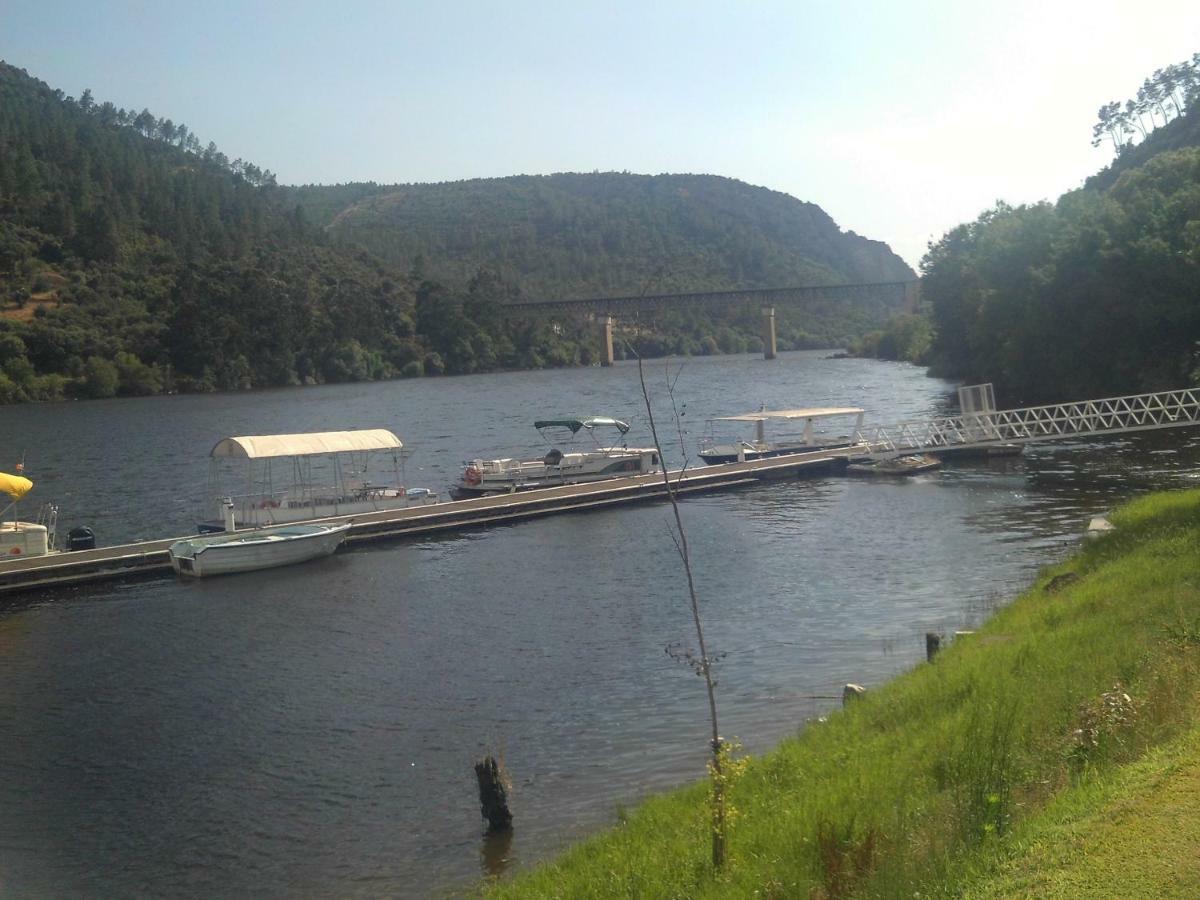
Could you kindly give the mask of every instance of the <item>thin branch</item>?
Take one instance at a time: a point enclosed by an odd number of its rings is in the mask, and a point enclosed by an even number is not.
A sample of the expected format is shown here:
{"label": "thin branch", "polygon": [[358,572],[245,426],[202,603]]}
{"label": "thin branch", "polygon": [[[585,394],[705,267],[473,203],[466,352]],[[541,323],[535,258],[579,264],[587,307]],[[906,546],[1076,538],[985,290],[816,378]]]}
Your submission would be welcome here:
{"label": "thin branch", "polygon": [[720,869],[725,865],[725,821],[724,798],[719,785],[723,782],[722,761],[723,743],[719,733],[714,683],[710,658],[706,647],[692,569],[690,563],[690,551],[682,520],[675,488],[664,460],[645,377],[642,357],[627,340],[625,344],[637,359],[639,380],[653,441],[662,465],[661,472],[675,521],[677,538],[677,548],[685,570],[690,603],[699,649],[699,670],[705,681],[711,724],[711,766],[717,793],[713,811],[713,834],[712,857],[714,867]]}

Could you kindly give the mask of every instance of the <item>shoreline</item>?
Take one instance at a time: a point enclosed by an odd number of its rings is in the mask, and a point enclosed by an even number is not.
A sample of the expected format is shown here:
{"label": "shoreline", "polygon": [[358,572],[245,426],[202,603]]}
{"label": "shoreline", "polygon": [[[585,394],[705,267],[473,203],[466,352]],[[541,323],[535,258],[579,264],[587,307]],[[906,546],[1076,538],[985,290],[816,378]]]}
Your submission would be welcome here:
{"label": "shoreline", "polygon": [[[704,782],[650,798],[618,824],[539,866],[483,888],[492,896],[849,896],[894,893],[1002,895],[1015,884],[988,881],[1015,869],[1027,883],[1059,872],[1032,872],[1022,856],[1028,835],[1044,834],[1063,807],[1091,811],[1086,798],[1182,742],[1197,724],[1192,701],[1200,692],[1200,576],[1200,490],[1149,494],[1114,511],[1115,530],[1087,542],[1066,560],[1043,571],[1034,584],[989,618],[975,634],[955,641],[931,662],[918,665],[751,761],[732,791],[737,815],[729,837],[730,863],[718,874],[709,864]],[[1043,856],[1066,864],[1051,848]]]}

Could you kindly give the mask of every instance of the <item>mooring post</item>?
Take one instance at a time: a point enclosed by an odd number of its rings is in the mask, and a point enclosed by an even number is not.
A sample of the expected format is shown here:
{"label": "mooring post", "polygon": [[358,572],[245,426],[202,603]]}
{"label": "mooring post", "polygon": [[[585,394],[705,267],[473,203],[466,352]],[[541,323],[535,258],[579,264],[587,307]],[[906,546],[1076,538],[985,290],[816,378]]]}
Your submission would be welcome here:
{"label": "mooring post", "polygon": [[614,318],[610,315],[605,315],[601,317],[603,330],[603,344],[604,354],[601,362],[602,366],[608,367],[614,365],[613,330]]}
{"label": "mooring post", "polygon": [[941,638],[940,634],[932,632],[927,632],[925,636],[927,662],[932,662],[940,648]]}
{"label": "mooring post", "polygon": [[775,323],[775,307],[762,307],[763,321],[763,331],[764,359],[771,360],[777,357],[777,349]]}
{"label": "mooring post", "polygon": [[488,829],[492,832],[510,829],[513,818],[507,804],[507,792],[506,781],[500,765],[494,757],[487,756],[477,762],[474,766],[478,781],[482,815],[488,822]]}

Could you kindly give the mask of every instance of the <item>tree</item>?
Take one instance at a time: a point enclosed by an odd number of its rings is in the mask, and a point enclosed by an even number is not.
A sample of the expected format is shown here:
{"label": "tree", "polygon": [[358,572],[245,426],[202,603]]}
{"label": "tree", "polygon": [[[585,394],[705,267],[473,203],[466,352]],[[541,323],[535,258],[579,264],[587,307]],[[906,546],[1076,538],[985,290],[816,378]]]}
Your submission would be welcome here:
{"label": "tree", "polygon": [[94,355],[86,361],[84,374],[80,387],[80,391],[84,396],[92,398],[108,398],[116,395],[120,382],[120,377],[117,367],[110,361]]}

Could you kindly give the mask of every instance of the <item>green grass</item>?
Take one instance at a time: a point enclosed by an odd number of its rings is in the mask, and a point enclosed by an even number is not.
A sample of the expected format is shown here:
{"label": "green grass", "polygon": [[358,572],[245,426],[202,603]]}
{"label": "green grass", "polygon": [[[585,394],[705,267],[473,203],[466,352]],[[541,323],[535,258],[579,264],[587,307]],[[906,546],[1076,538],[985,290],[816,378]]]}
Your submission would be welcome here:
{"label": "green grass", "polygon": [[[1117,529],[1053,570],[980,629],[913,670],[751,763],[731,793],[737,814],[730,833],[730,863],[722,873],[712,871],[703,784],[651,799],[618,825],[534,870],[486,889],[497,897],[821,897],[1005,896],[1026,891],[1039,895],[1051,883],[1060,896],[1078,896],[1091,883],[1097,896],[1112,896],[1113,879],[1133,856],[1151,863],[1165,831],[1149,826],[1135,834],[1141,856],[1095,828],[1115,821],[1107,808],[1141,809],[1126,796],[1137,788],[1167,791],[1163,777],[1197,756],[1195,701],[1200,690],[1200,491],[1147,496],[1113,515]],[[1177,865],[1175,882],[1146,874],[1147,896],[1195,887],[1200,865],[1193,853]],[[1112,873],[1059,842],[1071,839],[1108,861]],[[1190,796],[1184,784],[1168,799],[1180,802]],[[1045,585],[1062,574],[1076,574],[1048,591]]]}

